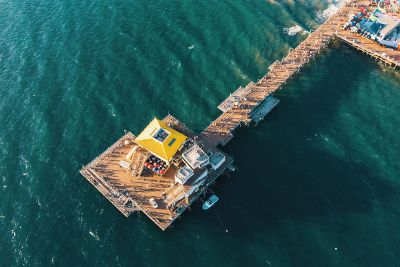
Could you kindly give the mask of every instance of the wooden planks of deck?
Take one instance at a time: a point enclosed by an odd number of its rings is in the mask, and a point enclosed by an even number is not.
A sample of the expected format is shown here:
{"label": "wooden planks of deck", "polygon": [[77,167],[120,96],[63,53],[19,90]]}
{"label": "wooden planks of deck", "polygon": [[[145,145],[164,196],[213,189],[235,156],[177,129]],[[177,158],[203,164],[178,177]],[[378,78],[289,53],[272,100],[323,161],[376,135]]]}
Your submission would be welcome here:
{"label": "wooden planks of deck", "polygon": [[[136,146],[135,141],[135,137],[132,133],[128,132],[109,148],[94,160],[82,168],[80,172],[84,177],[126,217],[135,211],[140,211],[147,215],[157,226],[163,230],[167,229],[191,203],[231,166],[233,159],[208,142],[207,140],[198,139],[197,142],[203,146],[205,151],[212,153],[222,153],[226,158],[224,164],[216,170],[209,170],[204,182],[197,190],[194,194],[177,201],[175,201],[173,193],[176,192],[180,194],[190,191],[195,180],[189,181],[184,185],[180,185],[175,182],[175,175],[180,167],[185,163],[181,162],[179,166],[171,164],[164,175],[158,175],[148,170],[143,170],[143,163],[140,159],[140,153],[149,153],[146,151],[140,151],[140,148],[136,149],[135,157],[131,162],[131,168],[127,169],[123,168],[119,162],[126,161],[126,155]],[[195,134],[182,123],[169,114],[163,121],[173,128],[185,134],[190,138],[194,138]],[[139,175],[133,175],[132,172],[136,166],[132,169],[132,164],[136,164],[136,160],[138,165],[141,169]],[[167,206],[166,196],[175,204],[173,208]],[[151,205],[150,199],[153,199],[157,204],[156,208]]]}

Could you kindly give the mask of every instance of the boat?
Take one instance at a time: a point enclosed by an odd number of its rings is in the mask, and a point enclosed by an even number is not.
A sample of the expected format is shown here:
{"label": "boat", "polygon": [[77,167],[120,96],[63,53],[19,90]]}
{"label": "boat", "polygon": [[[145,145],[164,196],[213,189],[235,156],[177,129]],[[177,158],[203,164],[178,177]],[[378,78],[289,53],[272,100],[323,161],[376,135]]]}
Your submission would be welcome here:
{"label": "boat", "polygon": [[213,195],[205,201],[202,206],[203,210],[207,210],[213,206],[219,199],[216,195]]}

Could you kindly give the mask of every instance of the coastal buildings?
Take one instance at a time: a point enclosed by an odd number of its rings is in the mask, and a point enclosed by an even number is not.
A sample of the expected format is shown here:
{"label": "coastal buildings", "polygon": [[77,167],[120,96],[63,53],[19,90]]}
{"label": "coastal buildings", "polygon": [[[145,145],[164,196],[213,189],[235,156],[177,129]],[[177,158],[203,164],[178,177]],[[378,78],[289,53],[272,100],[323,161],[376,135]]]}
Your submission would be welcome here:
{"label": "coastal buildings", "polygon": [[363,35],[376,42],[384,46],[395,49],[399,49],[400,43],[400,16],[395,13],[388,14],[383,10],[378,7],[371,12],[369,12],[365,9],[362,9],[350,18],[349,22],[345,24],[344,28],[349,29],[354,33],[358,33]]}

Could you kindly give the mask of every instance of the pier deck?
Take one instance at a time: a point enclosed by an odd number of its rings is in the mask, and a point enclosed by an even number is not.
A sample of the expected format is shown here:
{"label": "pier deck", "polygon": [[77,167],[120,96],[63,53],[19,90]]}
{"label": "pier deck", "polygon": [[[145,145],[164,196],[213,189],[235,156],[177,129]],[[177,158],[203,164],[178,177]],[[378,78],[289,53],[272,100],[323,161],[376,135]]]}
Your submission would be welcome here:
{"label": "pier deck", "polygon": [[[213,153],[221,153],[225,155],[226,159],[222,166],[216,170],[209,170],[205,183],[198,189],[197,193],[193,194],[188,198],[184,198],[178,203],[174,209],[170,209],[166,205],[168,199],[176,199],[177,195],[182,194],[191,189],[191,183],[189,180],[185,185],[180,185],[175,182],[174,177],[180,166],[171,165],[165,175],[161,176],[149,171],[144,170],[139,177],[132,176],[131,172],[121,167],[120,162],[126,160],[125,157],[135,144],[135,137],[132,133],[128,132],[113,145],[102,154],[86,166],[80,171],[82,175],[106,197],[123,215],[128,216],[135,211],[141,211],[145,214],[164,231],[202,192],[231,166],[233,160],[228,156],[217,148],[201,140],[197,141],[203,146],[206,151]],[[193,138],[195,134],[173,116],[169,115],[163,120],[171,127]],[[150,202],[151,197],[158,203],[158,208],[153,208]],[[193,182],[196,178],[196,173],[192,178]]]}
{"label": "pier deck", "polygon": [[400,67],[400,54],[398,50],[394,50],[383,46],[376,43],[366,37],[356,33],[352,33],[348,30],[340,29],[336,35],[337,38],[343,42],[348,44],[360,51],[361,51],[382,62],[386,64],[395,68]]}

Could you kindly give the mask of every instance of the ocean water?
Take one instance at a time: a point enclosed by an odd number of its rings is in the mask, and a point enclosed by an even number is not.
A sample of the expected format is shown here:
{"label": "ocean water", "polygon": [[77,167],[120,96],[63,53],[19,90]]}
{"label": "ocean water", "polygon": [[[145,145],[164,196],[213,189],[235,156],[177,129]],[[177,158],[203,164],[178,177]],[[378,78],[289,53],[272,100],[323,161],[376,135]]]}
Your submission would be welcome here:
{"label": "ocean water", "polygon": [[108,147],[127,130],[138,133],[153,116],[163,117],[169,112],[199,133],[218,115],[217,105],[233,90],[261,77],[272,62],[280,58],[307,36],[305,32],[317,27],[337,1],[232,1],[160,1],[97,1],[1,0],[0,8],[0,266],[330,266],[400,266],[400,162],[400,74],[341,44],[335,43],[305,68],[276,94],[282,102],[258,127],[240,128],[225,150],[235,158],[238,171],[219,180],[213,189],[221,199],[211,211],[203,212],[199,202],[168,230],[163,232],[142,214],[135,214],[126,219],[79,174],[79,169]]}

